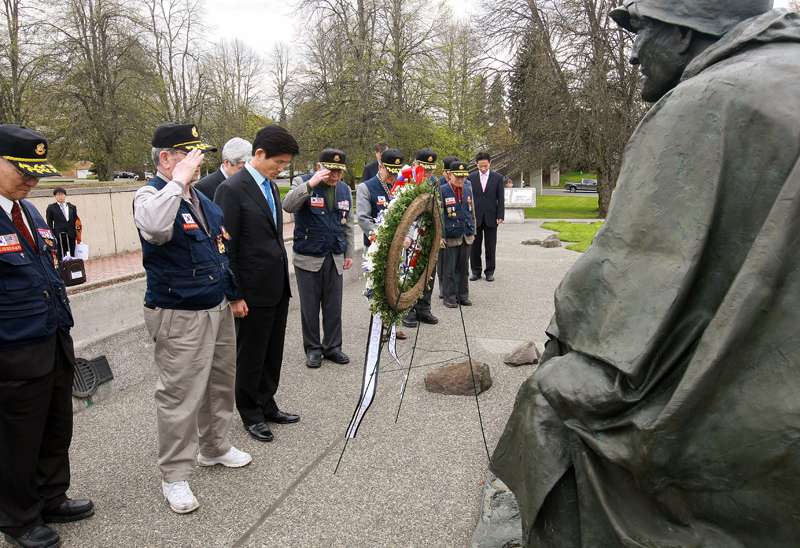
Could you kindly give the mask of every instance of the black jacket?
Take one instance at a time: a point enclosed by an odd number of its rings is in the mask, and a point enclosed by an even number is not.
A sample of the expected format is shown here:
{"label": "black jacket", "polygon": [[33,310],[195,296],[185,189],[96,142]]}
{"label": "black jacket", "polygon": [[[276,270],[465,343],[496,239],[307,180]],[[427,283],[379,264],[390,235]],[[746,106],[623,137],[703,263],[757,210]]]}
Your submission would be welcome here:
{"label": "black jacket", "polygon": [[77,208],[73,204],[66,202],[69,213],[69,221],[65,218],[58,202],[48,205],[46,212],[46,222],[54,234],[57,241],[61,233],[66,233],[69,238],[74,240],[77,234],[76,230]]}
{"label": "black jacket", "polygon": [[504,177],[499,173],[489,170],[488,179],[485,191],[483,190],[480,179],[480,170],[469,175],[467,179],[471,183],[475,204],[475,213],[477,226],[485,226],[491,228],[497,227],[497,219],[504,219],[504,194],[503,185]]}
{"label": "black jacket", "polygon": [[216,190],[221,183],[226,179],[225,175],[222,171],[222,165],[218,170],[200,179],[194,186],[196,190],[204,194],[208,199],[213,201]]}
{"label": "black jacket", "polygon": [[263,307],[276,305],[282,297],[284,285],[289,280],[288,260],[283,237],[283,221],[280,196],[277,186],[271,181],[272,192],[277,212],[277,229],[273,219],[268,202],[258,185],[247,169],[243,168],[218,186],[214,201],[223,211],[225,227],[231,239],[227,242],[229,262],[239,288],[232,301],[244,299],[249,307]]}

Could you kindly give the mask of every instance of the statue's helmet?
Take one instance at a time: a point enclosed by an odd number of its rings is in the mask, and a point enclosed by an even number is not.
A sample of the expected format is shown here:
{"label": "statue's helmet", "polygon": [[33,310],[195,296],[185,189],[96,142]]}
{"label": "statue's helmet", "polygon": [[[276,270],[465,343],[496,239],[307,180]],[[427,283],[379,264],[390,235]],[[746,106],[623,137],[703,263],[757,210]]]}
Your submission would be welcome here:
{"label": "statue's helmet", "polygon": [[622,27],[632,32],[636,32],[631,23],[631,17],[648,17],[663,22],[690,28],[703,33],[715,36],[722,36],[732,28],[746,19],[765,13],[773,8],[773,0],[624,0],[623,5],[612,10],[610,16]]}

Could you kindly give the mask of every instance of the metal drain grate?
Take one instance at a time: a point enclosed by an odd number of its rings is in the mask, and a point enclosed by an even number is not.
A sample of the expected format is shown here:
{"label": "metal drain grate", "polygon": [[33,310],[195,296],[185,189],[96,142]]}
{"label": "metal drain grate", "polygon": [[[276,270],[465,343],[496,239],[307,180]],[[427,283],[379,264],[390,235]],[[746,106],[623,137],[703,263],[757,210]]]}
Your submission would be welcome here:
{"label": "metal drain grate", "polygon": [[96,369],[91,362],[81,358],[77,358],[72,392],[73,396],[83,398],[91,396],[95,392],[98,385],[98,377]]}
{"label": "metal drain grate", "polygon": [[113,379],[114,377],[113,373],[107,360],[105,356],[100,356],[100,357],[92,359],[90,363],[92,364],[96,372],[98,380],[98,385]]}

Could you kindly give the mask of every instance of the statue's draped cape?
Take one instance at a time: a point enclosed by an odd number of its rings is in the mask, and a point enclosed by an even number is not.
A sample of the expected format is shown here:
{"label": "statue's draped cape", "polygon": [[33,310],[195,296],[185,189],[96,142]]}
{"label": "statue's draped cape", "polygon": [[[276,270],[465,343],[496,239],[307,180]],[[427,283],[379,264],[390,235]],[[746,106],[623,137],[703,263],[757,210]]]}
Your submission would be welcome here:
{"label": "statue's draped cape", "polygon": [[686,68],[681,83],[651,108],[628,143],[608,220],[559,286],[542,365],[521,387],[512,413],[492,458],[491,468],[512,489],[519,501],[527,547],[656,547],[796,547],[800,542],[800,25],[797,14],[774,10],[736,26]]}

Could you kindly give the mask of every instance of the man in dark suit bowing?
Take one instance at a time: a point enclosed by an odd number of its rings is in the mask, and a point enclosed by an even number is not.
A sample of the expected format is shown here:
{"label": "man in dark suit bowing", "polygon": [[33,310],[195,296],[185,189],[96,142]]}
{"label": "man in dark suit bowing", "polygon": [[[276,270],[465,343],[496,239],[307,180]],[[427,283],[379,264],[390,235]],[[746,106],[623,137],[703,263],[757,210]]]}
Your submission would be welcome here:
{"label": "man in dark suit bowing", "polygon": [[484,271],[487,281],[494,281],[495,263],[495,255],[497,239],[497,226],[503,222],[504,216],[504,196],[503,183],[504,177],[499,173],[490,170],[491,158],[489,152],[481,152],[476,155],[477,171],[468,176],[468,180],[471,184],[475,202],[476,229],[474,242],[471,249],[470,264],[472,274],[469,281],[475,281],[481,278],[482,263],[481,259],[483,243],[485,240],[485,253],[486,263]]}
{"label": "man in dark suit bowing", "polygon": [[69,449],[72,437],[73,421],[71,392],[75,360],[70,330],[73,321],[65,286],[59,275],[54,236],[37,210],[24,199],[42,177],[59,174],[47,160],[47,140],[39,133],[19,125],[0,125],[0,280],[0,530],[14,547],[45,548],[61,545],[59,535],[44,523],[77,521],[94,514],[94,504],[89,500],[71,500],[65,495],[70,485]]}
{"label": "man in dark suit bowing", "polygon": [[74,255],[77,232],[76,226],[77,216],[77,210],[76,206],[66,201],[66,191],[63,187],[58,187],[53,190],[53,194],[56,199],[55,203],[48,205],[46,212],[46,222],[55,236],[58,249],[59,260],[66,254]]}
{"label": "man in dark suit bowing", "polygon": [[218,170],[199,180],[194,186],[196,190],[202,192],[208,199],[213,201],[216,190],[221,183],[229,177],[233,175],[243,168],[245,163],[251,159],[252,144],[243,138],[235,137],[226,142],[222,150],[222,155],[223,161]]}
{"label": "man in dark suit bowing", "polygon": [[288,260],[283,238],[283,222],[278,188],[273,181],[299,151],[298,143],[284,128],[271,124],[258,132],[252,146],[253,157],[239,172],[233,175],[217,188],[214,201],[221,207],[229,235],[228,252],[230,263],[238,284],[238,291],[231,304],[236,319],[237,341],[236,404],[245,427],[251,436],[261,441],[272,441],[273,435],[266,422],[282,424],[297,422],[301,417],[280,410],[274,399],[279,384],[290,295]]}

